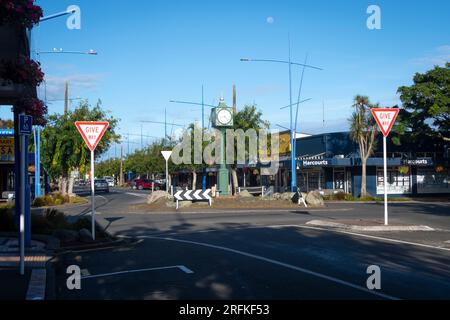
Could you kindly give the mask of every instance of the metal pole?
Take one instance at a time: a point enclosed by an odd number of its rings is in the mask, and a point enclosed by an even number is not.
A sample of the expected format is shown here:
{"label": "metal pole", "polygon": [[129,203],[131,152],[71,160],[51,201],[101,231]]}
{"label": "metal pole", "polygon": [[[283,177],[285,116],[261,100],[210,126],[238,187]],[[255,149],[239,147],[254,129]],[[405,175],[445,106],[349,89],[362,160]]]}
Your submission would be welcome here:
{"label": "metal pole", "polygon": [[387,227],[388,223],[388,198],[387,191],[388,193],[387,184],[387,145],[386,138],[384,135],[383,139],[383,143],[384,163],[384,214],[385,224]]}
{"label": "metal pole", "polygon": [[[204,122],[204,87],[202,84],[202,142],[201,142],[203,145],[203,131],[205,127]],[[202,182],[202,190],[205,191],[206,189],[206,169],[207,168],[203,167]]]}
{"label": "metal pole", "polygon": [[95,239],[95,194],[94,167],[94,151],[91,151],[91,212],[92,232],[92,237],[94,241]]}
{"label": "metal pole", "polygon": [[40,127],[36,125],[34,133],[35,149],[35,198],[37,198],[41,196],[41,192],[40,173]]}
{"label": "metal pole", "polygon": [[169,186],[168,173],[168,160],[166,160],[166,191],[168,194],[169,190]]}
{"label": "metal pole", "polygon": [[25,149],[25,142],[26,136],[21,134],[20,138],[21,152],[20,162],[21,172],[20,176],[21,178],[20,207],[21,205],[20,220],[20,262],[20,274],[24,276],[25,268],[25,193],[26,173],[26,169],[25,164],[27,153]]}
{"label": "metal pole", "polygon": [[296,182],[296,168],[295,153],[295,149],[294,145],[295,143],[295,139],[293,125],[293,121],[292,98],[292,72],[291,53],[290,38],[290,34],[289,37],[289,85],[290,107],[290,122],[291,144],[291,192],[295,192]]}

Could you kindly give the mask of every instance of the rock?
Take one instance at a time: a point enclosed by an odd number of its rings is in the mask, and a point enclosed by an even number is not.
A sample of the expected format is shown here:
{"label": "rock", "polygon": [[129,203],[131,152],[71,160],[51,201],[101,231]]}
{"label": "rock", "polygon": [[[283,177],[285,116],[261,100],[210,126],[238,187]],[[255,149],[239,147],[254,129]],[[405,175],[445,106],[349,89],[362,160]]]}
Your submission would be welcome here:
{"label": "rock", "polygon": [[280,200],[287,201],[292,201],[292,200],[294,197],[296,193],[291,192],[287,192],[282,194],[281,193]]}
{"label": "rock", "polygon": [[319,191],[313,191],[308,193],[305,200],[308,205],[316,207],[324,206],[324,201],[322,196]]}
{"label": "rock", "polygon": [[79,233],[80,241],[88,243],[93,242],[92,235],[92,234],[89,230],[84,228],[85,229],[81,229],[78,233]]}
{"label": "rock", "polygon": [[53,232],[53,236],[63,242],[73,242],[79,240],[79,235],[77,231],[64,229],[60,229]]}
{"label": "rock", "polygon": [[281,194],[279,193],[274,193],[272,196],[273,199],[278,200],[281,198]]}
{"label": "rock", "polygon": [[153,191],[147,198],[147,202],[148,204],[152,204],[158,201],[159,199],[164,198],[168,199],[170,198],[170,194],[164,191]]}
{"label": "rock", "polygon": [[240,194],[239,192],[237,196],[239,197],[246,198],[250,198],[255,197],[250,193],[248,192],[250,191],[244,190],[240,192]]}

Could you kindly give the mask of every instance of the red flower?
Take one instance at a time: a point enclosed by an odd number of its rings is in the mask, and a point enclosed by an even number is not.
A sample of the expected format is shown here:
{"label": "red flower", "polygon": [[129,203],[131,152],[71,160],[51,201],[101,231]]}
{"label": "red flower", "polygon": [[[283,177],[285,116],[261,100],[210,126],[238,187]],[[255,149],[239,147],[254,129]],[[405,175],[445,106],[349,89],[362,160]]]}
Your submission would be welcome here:
{"label": "red flower", "polygon": [[31,28],[35,24],[39,23],[39,21],[43,14],[41,7],[34,5],[34,0],[0,0],[0,25],[5,24],[20,24],[27,28]]}
{"label": "red flower", "polygon": [[47,121],[46,121],[45,117],[48,111],[47,107],[42,100],[33,98],[22,98],[17,102],[15,106],[19,112],[24,112],[24,113],[33,117],[33,124],[38,125],[45,125]]}

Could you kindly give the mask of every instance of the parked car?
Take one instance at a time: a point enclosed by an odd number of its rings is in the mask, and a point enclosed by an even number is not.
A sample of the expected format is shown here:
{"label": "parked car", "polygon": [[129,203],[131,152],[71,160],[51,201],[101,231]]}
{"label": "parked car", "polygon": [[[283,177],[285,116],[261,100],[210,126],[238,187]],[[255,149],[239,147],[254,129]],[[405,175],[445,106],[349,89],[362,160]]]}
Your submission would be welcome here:
{"label": "parked car", "polygon": [[109,186],[108,182],[104,179],[95,179],[94,181],[95,191],[98,192],[104,192],[109,193]]}
{"label": "parked car", "polygon": [[162,189],[162,185],[151,180],[145,179],[135,179],[131,181],[128,184],[131,188],[141,190],[148,190],[152,189],[152,184],[154,184],[154,190],[158,190]]}
{"label": "parked car", "polygon": [[106,176],[102,178],[107,181],[109,186],[110,187],[114,187],[115,185],[115,181],[114,177],[109,176]]}

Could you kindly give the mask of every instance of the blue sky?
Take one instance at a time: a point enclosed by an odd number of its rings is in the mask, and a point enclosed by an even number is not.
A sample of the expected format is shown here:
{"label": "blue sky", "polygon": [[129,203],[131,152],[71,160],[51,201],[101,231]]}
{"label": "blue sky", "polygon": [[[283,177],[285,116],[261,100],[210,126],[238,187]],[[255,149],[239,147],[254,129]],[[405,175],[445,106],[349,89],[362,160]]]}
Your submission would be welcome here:
{"label": "blue sky", "polygon": [[[402,85],[409,85],[415,72],[422,72],[450,59],[450,3],[446,1],[332,1],[318,0],[314,1],[286,0],[230,1],[80,0],[38,0],[46,15],[62,11],[72,4],[80,6],[82,14],[82,30],[68,30],[65,25],[67,19],[61,18],[43,23],[32,31],[36,50],[45,51],[55,47],[67,50],[87,50],[92,48],[99,52],[99,56],[43,55],[41,60],[48,82],[47,99],[62,99],[65,79],[71,82],[71,97],[88,98],[92,103],[101,98],[104,106],[121,119],[120,130],[121,134],[141,134],[140,120],[164,121],[164,107],[168,108],[168,120],[183,124],[202,119],[200,108],[170,104],[169,99],[200,101],[202,83],[205,87],[205,103],[216,104],[222,93],[227,103],[231,105],[233,84],[237,85],[238,107],[255,102],[274,127],[278,124],[289,126],[289,110],[279,111],[280,107],[289,104],[288,87],[288,70],[286,65],[265,63],[242,63],[239,58],[288,59],[288,32],[291,36],[293,61],[302,62],[308,52],[310,64],[323,67],[324,71],[306,70],[302,97],[313,99],[301,106],[299,117],[299,131],[312,133],[345,130],[350,112],[352,99],[357,94],[368,95],[373,102],[379,102],[384,106],[391,106],[398,103],[397,88]],[[366,26],[367,6],[375,4],[381,7],[382,30],[369,30]],[[144,134],[163,137],[164,126],[146,124],[143,128]],[[294,98],[297,97],[301,69],[295,67],[293,77]],[[49,107],[50,113],[63,112],[62,102],[53,102]],[[325,106],[325,128],[322,127],[322,102]],[[268,17],[273,17],[273,23],[268,23]],[[5,118],[5,107],[1,115]]]}

